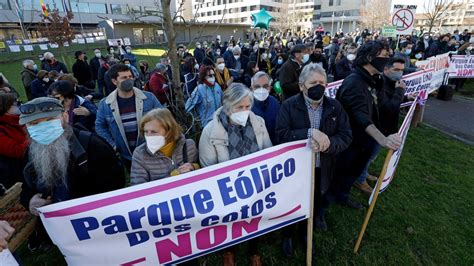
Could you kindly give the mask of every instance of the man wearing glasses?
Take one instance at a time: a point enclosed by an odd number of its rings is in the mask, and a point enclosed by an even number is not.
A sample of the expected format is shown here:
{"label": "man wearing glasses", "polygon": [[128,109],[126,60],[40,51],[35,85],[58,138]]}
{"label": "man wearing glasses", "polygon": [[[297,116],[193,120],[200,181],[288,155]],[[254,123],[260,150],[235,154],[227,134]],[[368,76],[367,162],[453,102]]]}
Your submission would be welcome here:
{"label": "man wearing glasses", "polygon": [[[40,97],[20,106],[20,124],[25,125],[31,140],[27,154],[28,160],[24,170],[24,180],[20,202],[34,215],[38,215],[37,208],[48,204],[123,188],[125,184],[124,172],[112,147],[105,141],[96,135],[85,131],[74,129],[68,125],[68,116],[59,100],[46,97]],[[112,166],[104,169],[103,165]]]}
{"label": "man wearing glasses", "polygon": [[276,118],[280,108],[280,105],[277,99],[270,94],[272,89],[271,84],[272,81],[269,75],[262,71],[258,71],[252,78],[251,81],[251,88],[253,92],[254,99],[254,103],[252,107],[252,112],[261,117],[265,120],[265,124],[270,137],[272,143],[276,143],[275,130]]}

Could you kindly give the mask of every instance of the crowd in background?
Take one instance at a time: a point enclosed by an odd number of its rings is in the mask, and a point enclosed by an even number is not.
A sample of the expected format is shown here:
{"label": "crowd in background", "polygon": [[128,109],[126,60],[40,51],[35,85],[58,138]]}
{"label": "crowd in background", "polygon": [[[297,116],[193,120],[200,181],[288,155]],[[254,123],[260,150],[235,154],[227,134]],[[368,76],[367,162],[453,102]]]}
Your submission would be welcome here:
{"label": "crowd in background", "polygon": [[[5,191],[16,182],[23,182],[21,202],[33,215],[38,215],[37,208],[48,204],[113,190],[181,174],[244,156],[277,144],[306,139],[316,155],[315,228],[326,232],[325,210],[333,203],[360,210],[363,206],[350,198],[350,191],[353,186],[370,196],[373,188],[368,184],[378,179],[369,173],[369,167],[382,148],[397,150],[402,142],[397,134],[401,102],[405,101],[405,83],[401,81],[402,75],[417,71],[416,61],[447,52],[470,54],[474,41],[467,29],[461,33],[408,35],[397,38],[384,38],[378,33],[365,30],[347,34],[321,33],[294,35],[284,39],[277,35],[261,36],[246,42],[232,37],[226,41],[220,39],[197,41],[192,51],[180,44],[175,52],[180,60],[179,73],[173,73],[167,53],[155,66],[144,60],[138,60],[132,48],[121,44],[95,50],[90,60],[82,50],[75,53],[75,62],[70,70],[49,51],[36,60],[24,59],[21,78],[28,101],[22,104],[16,91],[2,75],[0,81],[0,182]],[[182,125],[182,117],[177,117],[173,75],[179,75],[184,101],[183,109],[193,118],[193,125]],[[282,250],[287,257],[294,257],[294,235],[302,234],[296,225],[282,230]],[[49,241],[44,229],[39,226],[29,241],[28,248],[35,250]],[[251,265],[262,265],[257,240],[251,240],[249,253]],[[323,96],[327,83],[344,79],[335,99]],[[224,251],[224,265],[235,265],[235,247]],[[185,128],[203,128],[199,138],[192,140]],[[0,237],[10,234],[13,230],[2,223]],[[457,82],[458,90],[464,82]],[[0,248],[5,244],[1,238]]]}

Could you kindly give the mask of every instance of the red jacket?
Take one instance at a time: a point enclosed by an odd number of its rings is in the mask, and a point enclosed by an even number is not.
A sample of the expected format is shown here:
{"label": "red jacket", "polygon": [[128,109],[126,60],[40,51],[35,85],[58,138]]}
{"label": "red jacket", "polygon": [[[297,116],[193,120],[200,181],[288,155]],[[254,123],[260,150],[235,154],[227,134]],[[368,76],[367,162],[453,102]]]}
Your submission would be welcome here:
{"label": "red jacket", "polygon": [[145,90],[151,92],[157,97],[161,104],[169,103],[168,102],[168,90],[169,92],[168,82],[167,78],[162,74],[158,72],[154,72],[151,76],[147,86],[145,86]]}
{"label": "red jacket", "polygon": [[0,115],[0,156],[10,157],[8,158],[22,159],[27,148],[29,143],[25,127],[19,124],[19,116],[12,115],[8,114]]}

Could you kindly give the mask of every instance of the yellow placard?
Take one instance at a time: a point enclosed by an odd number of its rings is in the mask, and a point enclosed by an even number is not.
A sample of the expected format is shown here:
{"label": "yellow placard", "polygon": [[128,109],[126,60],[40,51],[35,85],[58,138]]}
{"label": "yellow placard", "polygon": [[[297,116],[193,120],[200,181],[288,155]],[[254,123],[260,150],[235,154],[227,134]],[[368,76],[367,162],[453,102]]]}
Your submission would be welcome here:
{"label": "yellow placard", "polygon": [[22,44],[22,40],[15,40],[15,43],[18,44]]}
{"label": "yellow placard", "polygon": [[6,47],[6,46],[4,42],[0,42],[0,49],[5,49]]}

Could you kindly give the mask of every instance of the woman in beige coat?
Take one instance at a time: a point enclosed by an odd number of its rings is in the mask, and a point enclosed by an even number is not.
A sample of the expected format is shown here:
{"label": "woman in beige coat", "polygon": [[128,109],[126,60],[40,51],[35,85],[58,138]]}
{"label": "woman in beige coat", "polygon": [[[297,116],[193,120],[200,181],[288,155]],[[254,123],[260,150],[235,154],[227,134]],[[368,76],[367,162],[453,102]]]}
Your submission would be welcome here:
{"label": "woman in beige coat", "polygon": [[[201,168],[241,157],[261,150],[272,146],[265,124],[264,119],[254,114],[251,110],[253,102],[253,94],[245,85],[238,83],[234,83],[224,92],[223,101],[223,106],[214,113],[213,120],[207,124],[202,133],[199,143],[199,156]],[[250,265],[261,265],[260,257],[257,252],[256,240],[251,240],[249,249],[251,253],[250,260]],[[234,254],[233,249],[226,249],[224,256],[224,265],[235,265]]]}

